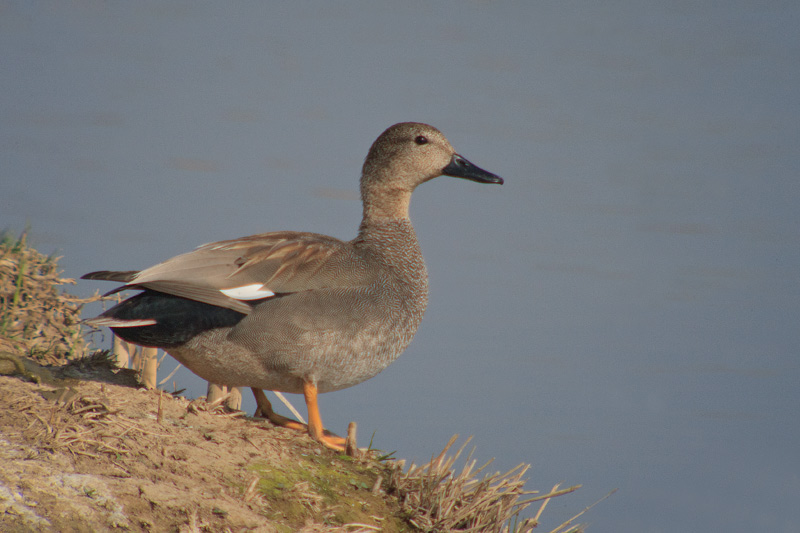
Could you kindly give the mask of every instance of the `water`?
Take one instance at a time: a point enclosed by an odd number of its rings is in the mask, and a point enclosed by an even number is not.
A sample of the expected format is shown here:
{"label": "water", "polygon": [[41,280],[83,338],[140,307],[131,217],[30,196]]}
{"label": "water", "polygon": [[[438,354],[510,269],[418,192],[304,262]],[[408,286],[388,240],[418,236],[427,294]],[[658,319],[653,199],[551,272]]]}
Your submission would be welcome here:
{"label": "water", "polygon": [[[535,3],[437,3],[388,7],[358,2],[231,6],[186,2],[3,5],[0,11],[0,226],[18,230],[31,223],[34,243],[42,252],[57,251],[70,278],[95,269],[140,269],[205,242],[279,229],[315,231],[351,239],[359,221],[357,174],[371,141],[388,125],[403,120],[426,121],[440,128],[465,157],[506,179],[504,187],[485,187],[444,177],[422,186],[413,198],[412,214],[431,274],[431,305],[410,349],[383,374],[357,387],[321,397],[322,420],[336,432],[358,420],[362,445],[374,431],[374,444],[416,461],[428,459],[454,433],[473,435],[479,459],[495,456],[498,470],[532,462],[530,487],[545,490],[560,481],[585,484],[579,493],[550,503],[542,528],[552,527],[616,487],[620,491],[587,514],[592,531],[798,531],[800,483],[798,365],[800,297],[798,106],[799,8],[791,3]],[[203,395],[202,383],[179,371],[178,386]],[[73,292],[83,295],[112,286],[81,281]]]}

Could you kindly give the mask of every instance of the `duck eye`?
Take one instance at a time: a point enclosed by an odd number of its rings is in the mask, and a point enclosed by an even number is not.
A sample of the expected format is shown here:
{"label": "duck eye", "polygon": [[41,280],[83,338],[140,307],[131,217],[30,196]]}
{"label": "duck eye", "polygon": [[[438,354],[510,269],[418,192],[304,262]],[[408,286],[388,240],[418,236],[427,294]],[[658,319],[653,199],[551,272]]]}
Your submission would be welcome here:
{"label": "duck eye", "polygon": [[415,138],[415,143],[419,145],[423,145],[428,143],[428,139],[424,136],[420,135]]}

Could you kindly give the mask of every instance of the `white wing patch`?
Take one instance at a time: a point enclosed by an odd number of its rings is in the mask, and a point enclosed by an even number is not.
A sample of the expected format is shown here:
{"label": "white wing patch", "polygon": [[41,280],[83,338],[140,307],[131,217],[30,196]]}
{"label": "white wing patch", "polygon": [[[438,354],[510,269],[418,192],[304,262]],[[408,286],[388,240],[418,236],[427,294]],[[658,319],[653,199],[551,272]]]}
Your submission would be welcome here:
{"label": "white wing patch", "polygon": [[239,300],[254,300],[266,298],[274,296],[275,293],[267,289],[260,283],[256,283],[254,284],[226,289],[220,289],[220,292],[231,298]]}

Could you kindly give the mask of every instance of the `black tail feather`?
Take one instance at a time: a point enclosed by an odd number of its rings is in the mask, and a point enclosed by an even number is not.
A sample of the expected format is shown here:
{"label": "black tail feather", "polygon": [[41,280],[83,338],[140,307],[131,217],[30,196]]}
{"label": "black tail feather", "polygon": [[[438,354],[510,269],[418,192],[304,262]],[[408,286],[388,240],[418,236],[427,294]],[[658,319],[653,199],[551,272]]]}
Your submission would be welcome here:
{"label": "black tail feather", "polygon": [[126,283],[132,281],[135,275],[139,273],[139,271],[98,271],[85,274],[79,279],[94,280],[103,280],[121,282]]}
{"label": "black tail feather", "polygon": [[145,291],[126,300],[104,312],[101,316],[125,320],[153,319],[157,322],[153,325],[133,327],[111,327],[115,334],[127,341],[140,345],[164,348],[176,347],[186,342],[196,335],[208,330],[235,326],[246,315],[232,310],[150,290]]}

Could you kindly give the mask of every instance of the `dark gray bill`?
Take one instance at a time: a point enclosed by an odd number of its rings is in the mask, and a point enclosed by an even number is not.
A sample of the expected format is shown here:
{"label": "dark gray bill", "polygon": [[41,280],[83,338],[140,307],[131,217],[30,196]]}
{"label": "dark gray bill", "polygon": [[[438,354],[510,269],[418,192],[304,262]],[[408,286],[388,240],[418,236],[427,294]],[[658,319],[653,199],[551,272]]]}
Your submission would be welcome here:
{"label": "dark gray bill", "polygon": [[482,169],[474,165],[460,155],[454,154],[450,162],[442,171],[443,175],[467,179],[481,183],[492,183],[503,184],[504,180],[498,176]]}

